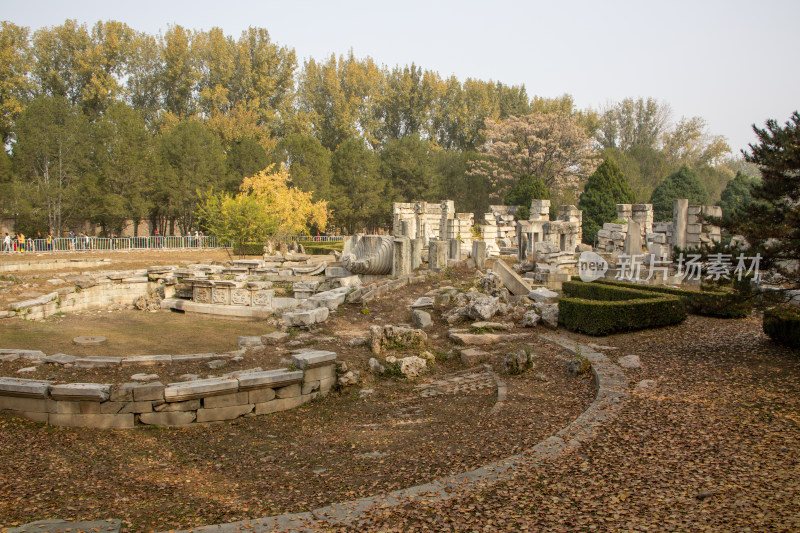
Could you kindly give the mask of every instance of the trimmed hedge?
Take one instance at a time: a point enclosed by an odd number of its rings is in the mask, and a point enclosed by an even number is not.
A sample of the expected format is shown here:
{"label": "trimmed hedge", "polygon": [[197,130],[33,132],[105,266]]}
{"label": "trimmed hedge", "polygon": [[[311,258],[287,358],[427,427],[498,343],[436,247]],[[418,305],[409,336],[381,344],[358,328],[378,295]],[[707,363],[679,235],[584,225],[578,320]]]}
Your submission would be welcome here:
{"label": "trimmed hedge", "polygon": [[678,324],[687,317],[685,306],[678,296],[666,294],[662,296],[651,292],[622,287],[616,287],[594,283],[586,283],[574,281],[564,283],[562,288],[565,296],[559,300],[559,323],[571,331],[599,336],[622,332]]}
{"label": "trimmed hedge", "polygon": [[777,308],[765,311],[763,319],[763,331],[771,338],[777,342],[784,344],[792,348],[800,348],[800,312],[792,308]]}
{"label": "trimmed hedge", "polygon": [[741,292],[731,291],[713,291],[707,290],[695,291],[664,286],[638,284],[614,280],[599,279],[591,283],[596,283],[624,288],[628,288],[656,293],[668,294],[680,297],[687,309],[687,313],[722,318],[743,318],[749,316],[752,311],[752,300]]}

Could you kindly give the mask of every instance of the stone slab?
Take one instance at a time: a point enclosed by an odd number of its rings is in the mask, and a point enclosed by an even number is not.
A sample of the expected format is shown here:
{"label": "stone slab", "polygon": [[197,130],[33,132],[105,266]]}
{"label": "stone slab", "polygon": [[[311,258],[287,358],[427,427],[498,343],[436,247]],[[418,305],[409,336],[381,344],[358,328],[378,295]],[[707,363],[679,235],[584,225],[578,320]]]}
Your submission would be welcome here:
{"label": "stone slab", "polygon": [[19,358],[29,360],[45,360],[46,354],[39,350],[10,349],[0,349],[0,355],[15,355]]}
{"label": "stone slab", "polygon": [[29,523],[19,527],[9,529],[7,533],[61,533],[69,531],[76,532],[88,531],[97,532],[101,531],[105,533],[119,533],[121,530],[121,520],[105,520],[72,522],[58,519],[42,520]]}
{"label": "stone slab", "polygon": [[277,399],[294,398],[292,397],[300,396],[301,392],[301,385],[298,383],[286,386],[275,389]]}
{"label": "stone slab", "polygon": [[496,259],[494,262],[494,266],[493,270],[499,277],[511,294],[519,296],[527,295],[531,290],[531,289],[527,282],[509,267],[505,262],[500,259]]}
{"label": "stone slab", "polygon": [[2,395],[0,398],[0,410],[5,410],[48,413],[55,410],[55,401],[40,398],[8,396]]}
{"label": "stone slab", "polygon": [[247,403],[258,404],[268,402],[274,399],[276,395],[274,390],[270,388],[264,388],[262,389],[255,389],[248,392],[248,399]]}
{"label": "stone slab", "polygon": [[336,352],[320,350],[313,351],[307,351],[292,355],[292,363],[299,369],[308,369],[332,363],[336,361],[337,356]]}
{"label": "stone slab", "polygon": [[118,357],[90,356],[78,359],[73,363],[79,368],[98,368],[110,366],[117,366],[121,364],[122,358]]}
{"label": "stone slab", "polygon": [[71,383],[67,384],[55,385],[50,388],[50,394],[53,399],[58,400],[85,401],[91,401],[100,402],[109,400],[111,386],[106,384],[86,383]]}
{"label": "stone slab", "polygon": [[290,371],[287,369],[279,369],[252,373],[238,377],[238,389],[241,391],[263,388],[272,388],[300,382],[303,378],[303,371]]}
{"label": "stone slab", "polygon": [[170,426],[181,426],[191,424],[196,420],[197,416],[196,411],[168,411],[164,412],[142,413],[139,417],[140,422],[144,424],[169,427]]}
{"label": "stone slab", "polygon": [[164,401],[165,397],[164,393],[165,387],[162,383],[158,382],[151,382],[153,383],[137,384],[133,388],[133,398],[135,402],[144,401]]}
{"label": "stone slab", "polygon": [[336,375],[335,365],[331,364],[329,365],[321,366],[308,369],[305,372],[304,381],[309,381],[325,379],[332,378]]}
{"label": "stone slab", "polygon": [[249,413],[253,411],[255,405],[251,404],[241,405],[218,408],[206,408],[198,409],[196,421],[199,423],[234,419]]}
{"label": "stone slab", "polygon": [[167,402],[174,402],[200,398],[233,392],[237,391],[239,386],[239,380],[231,378],[210,378],[212,379],[197,380],[188,382],[172,383],[166,386],[164,390],[164,397]]}
{"label": "stone slab", "polygon": [[256,404],[255,409],[255,414],[258,415],[268,414],[294,408],[299,406],[311,400],[311,395],[301,396],[303,395],[291,398],[277,399],[268,402]]}
{"label": "stone slab", "polygon": [[49,389],[52,382],[51,381],[4,377],[0,377],[0,394],[10,396],[14,396],[34,398],[47,398]]}
{"label": "stone slab", "polygon": [[73,427],[85,427],[107,429],[125,429],[134,427],[134,414],[64,414],[50,413],[48,421],[51,425]]}
{"label": "stone slab", "polygon": [[249,403],[248,396],[248,392],[238,392],[234,393],[208,397],[203,399],[203,408],[218,408],[235,406],[240,405],[245,405]]}
{"label": "stone slab", "polygon": [[163,364],[172,362],[172,355],[145,355],[143,356],[136,356],[123,358],[121,361],[122,366],[135,365],[146,365]]}
{"label": "stone slab", "polygon": [[195,411],[201,407],[201,403],[200,399],[194,399],[180,402],[165,403],[153,406],[153,410],[156,412],[166,412],[189,411]]}

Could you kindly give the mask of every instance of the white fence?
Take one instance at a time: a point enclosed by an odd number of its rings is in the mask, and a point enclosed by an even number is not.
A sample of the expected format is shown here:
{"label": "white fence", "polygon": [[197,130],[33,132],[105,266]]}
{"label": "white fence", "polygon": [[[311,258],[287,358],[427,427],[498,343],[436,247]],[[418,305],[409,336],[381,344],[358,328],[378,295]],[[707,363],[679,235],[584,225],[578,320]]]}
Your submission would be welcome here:
{"label": "white fence", "polygon": [[27,239],[22,243],[2,241],[2,253],[27,252],[58,252],[91,251],[130,250],[154,250],[159,249],[182,250],[225,248],[231,247],[231,243],[220,243],[215,237],[207,236],[202,237],[186,236],[152,236],[117,238],[105,238],[80,236],[74,238],[36,239]]}

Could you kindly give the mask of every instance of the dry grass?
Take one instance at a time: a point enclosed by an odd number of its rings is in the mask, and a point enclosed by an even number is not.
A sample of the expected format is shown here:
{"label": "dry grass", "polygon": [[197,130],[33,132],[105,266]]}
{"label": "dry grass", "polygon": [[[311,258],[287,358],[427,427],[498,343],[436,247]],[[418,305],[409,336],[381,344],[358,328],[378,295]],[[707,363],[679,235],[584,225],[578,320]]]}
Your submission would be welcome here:
{"label": "dry grass", "polygon": [[[62,353],[78,356],[124,356],[159,354],[177,354],[223,352],[237,349],[237,336],[242,335],[261,335],[273,330],[263,323],[249,322],[234,322],[226,320],[194,317],[177,313],[160,312],[154,313],[128,310],[110,313],[106,311],[92,312],[49,318],[43,321],[28,321],[13,319],[3,321],[0,330],[0,348],[37,349],[49,354]],[[107,338],[107,344],[99,346],[79,346],[72,343],[73,337],[101,335]]]}

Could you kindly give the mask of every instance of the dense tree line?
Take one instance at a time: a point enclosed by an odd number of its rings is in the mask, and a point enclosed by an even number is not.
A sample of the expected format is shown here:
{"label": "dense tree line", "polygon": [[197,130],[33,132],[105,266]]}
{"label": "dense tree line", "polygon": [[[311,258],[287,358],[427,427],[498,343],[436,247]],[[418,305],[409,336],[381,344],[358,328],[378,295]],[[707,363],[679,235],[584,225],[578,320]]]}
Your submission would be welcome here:
{"label": "dense tree line", "polygon": [[685,164],[694,168],[715,200],[734,173],[725,139],[709,136],[702,118],[685,119],[670,127],[668,107],[651,100],[626,100],[602,112],[576,109],[570,96],[553,99],[529,97],[524,87],[483,80],[446,78],[416,65],[390,68],[350,54],[298,64],[294,49],[274,43],[265,29],[251,27],[235,39],[218,28],[198,32],[174,25],[155,37],[116,21],[100,22],[91,27],[68,20],[63,25],[31,31],[6,21],[0,23],[0,131],[5,150],[0,152],[0,211],[15,218],[20,231],[49,230],[59,233],[84,219],[100,225],[106,233],[119,233],[124,220],[151,220],[163,233],[197,228],[197,206],[208,191],[235,194],[244,180],[272,165],[285,165],[292,185],[312,194],[314,201],[327,200],[335,224],[342,230],[373,229],[388,224],[392,201],[455,199],[458,211],[485,212],[489,203],[502,203],[521,178],[540,180],[555,203],[577,202],[584,183],[603,159],[613,159],[629,182],[637,201],[646,201],[662,179]]}

